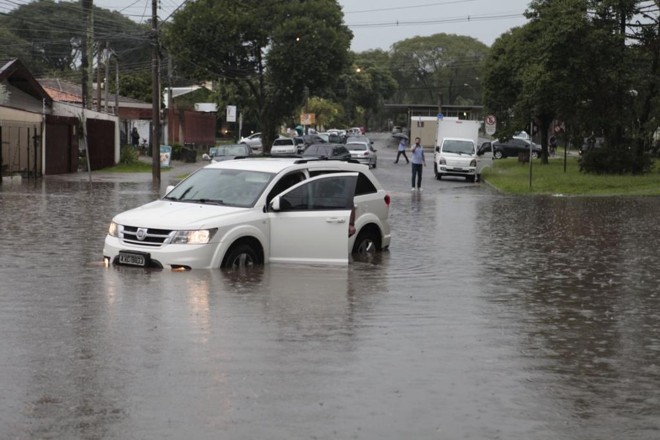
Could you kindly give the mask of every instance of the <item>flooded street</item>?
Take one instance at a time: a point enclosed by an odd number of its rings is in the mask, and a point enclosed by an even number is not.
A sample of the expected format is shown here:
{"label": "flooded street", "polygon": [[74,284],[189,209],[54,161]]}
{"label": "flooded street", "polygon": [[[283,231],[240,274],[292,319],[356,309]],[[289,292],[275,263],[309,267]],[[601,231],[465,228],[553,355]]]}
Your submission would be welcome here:
{"label": "flooded street", "polygon": [[[499,194],[484,184],[471,184],[459,179],[433,180],[431,153],[427,154],[422,193],[410,192],[410,165],[392,163],[397,151],[379,140],[376,175],[391,196],[392,246],[372,263],[356,262],[346,268],[273,265],[242,273],[201,270],[182,272],[102,267],[103,242],[111,216],[159,197],[148,173],[136,181],[121,175],[55,177],[0,185],[0,388],[0,439],[359,439],[654,440],[660,438],[660,207],[658,198],[616,198],[514,197]],[[163,187],[181,177],[178,169],[163,174]]]}

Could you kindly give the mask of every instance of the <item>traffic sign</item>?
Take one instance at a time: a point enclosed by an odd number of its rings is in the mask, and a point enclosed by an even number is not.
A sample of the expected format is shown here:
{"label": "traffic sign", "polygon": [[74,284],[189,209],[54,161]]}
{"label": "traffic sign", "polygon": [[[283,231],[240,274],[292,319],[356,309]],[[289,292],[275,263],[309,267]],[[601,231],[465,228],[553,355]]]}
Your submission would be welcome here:
{"label": "traffic sign", "polygon": [[486,134],[491,135],[493,135],[496,131],[496,117],[493,115],[487,115],[485,119],[485,130]]}

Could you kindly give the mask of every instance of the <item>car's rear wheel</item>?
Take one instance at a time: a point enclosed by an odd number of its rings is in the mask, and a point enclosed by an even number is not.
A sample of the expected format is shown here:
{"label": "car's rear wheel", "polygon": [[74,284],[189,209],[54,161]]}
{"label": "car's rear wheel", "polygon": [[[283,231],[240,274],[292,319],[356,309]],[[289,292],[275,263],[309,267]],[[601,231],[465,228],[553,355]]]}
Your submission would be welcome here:
{"label": "car's rear wheel", "polygon": [[223,263],[223,268],[230,269],[242,269],[256,266],[260,263],[258,253],[248,244],[243,243],[243,244],[234,245],[228,252]]}
{"label": "car's rear wheel", "polygon": [[535,151],[533,151],[532,154],[532,158],[534,159],[538,159],[539,155],[539,153]]}
{"label": "car's rear wheel", "polygon": [[503,155],[502,151],[498,150],[496,150],[493,155],[494,158],[496,159],[500,159],[504,156]]}
{"label": "car's rear wheel", "polygon": [[367,258],[373,255],[380,250],[380,237],[372,230],[362,230],[358,235],[356,239],[354,244],[352,253],[356,256],[360,257]]}

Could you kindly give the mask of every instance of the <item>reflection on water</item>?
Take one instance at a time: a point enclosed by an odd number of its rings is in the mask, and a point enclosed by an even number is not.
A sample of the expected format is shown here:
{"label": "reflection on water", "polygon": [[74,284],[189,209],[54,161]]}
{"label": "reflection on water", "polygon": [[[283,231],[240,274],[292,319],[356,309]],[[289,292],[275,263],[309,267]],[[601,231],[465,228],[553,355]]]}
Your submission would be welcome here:
{"label": "reflection on water", "polygon": [[233,438],[439,438],[576,439],[654,439],[660,437],[660,300],[658,199],[511,197],[496,195],[480,186],[451,181],[427,182],[423,193],[408,194],[408,168],[389,173],[378,168],[385,187],[392,187],[392,248],[372,261],[356,262],[345,268],[273,265],[241,272],[213,271],[178,272],[104,268],[98,264],[108,221],[114,214],[158,197],[146,183],[49,181],[0,187],[1,229],[0,258],[0,438],[217,438],[219,432]]}

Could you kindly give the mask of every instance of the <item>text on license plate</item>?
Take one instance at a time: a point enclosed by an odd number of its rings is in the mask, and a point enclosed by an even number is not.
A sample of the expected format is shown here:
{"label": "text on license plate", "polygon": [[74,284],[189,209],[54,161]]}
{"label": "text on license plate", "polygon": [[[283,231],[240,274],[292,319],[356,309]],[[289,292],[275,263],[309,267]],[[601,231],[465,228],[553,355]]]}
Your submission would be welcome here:
{"label": "text on license plate", "polygon": [[146,256],[142,254],[120,252],[118,261],[121,264],[136,266],[146,266]]}

